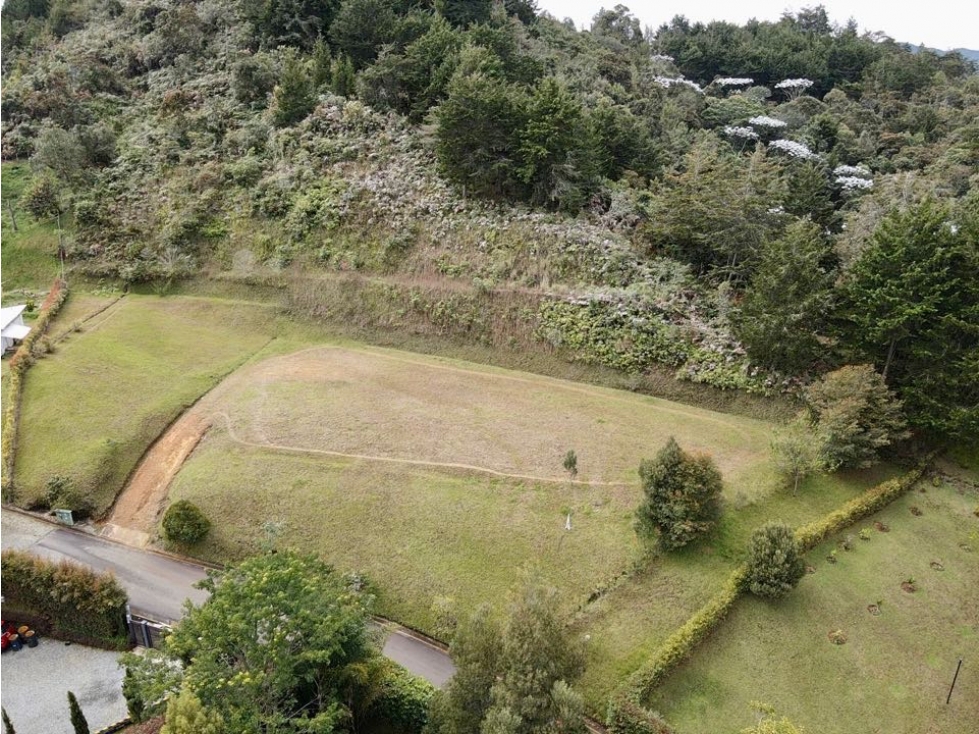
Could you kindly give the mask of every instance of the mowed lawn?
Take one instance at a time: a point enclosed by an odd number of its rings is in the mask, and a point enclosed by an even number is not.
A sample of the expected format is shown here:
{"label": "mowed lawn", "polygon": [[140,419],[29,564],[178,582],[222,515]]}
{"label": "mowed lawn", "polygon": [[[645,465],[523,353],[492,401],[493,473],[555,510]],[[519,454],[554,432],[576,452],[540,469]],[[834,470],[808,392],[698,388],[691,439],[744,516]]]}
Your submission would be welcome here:
{"label": "mowed lawn", "polygon": [[[650,705],[664,714],[681,734],[737,732],[755,721],[749,701],[765,701],[809,732],[845,734],[856,731],[878,731],[893,734],[966,734],[975,731],[979,716],[979,519],[973,514],[979,500],[975,487],[922,484],[924,492],[914,491],[852,530],[854,550],[843,551],[836,536],[809,554],[806,561],[816,569],[792,594],[780,602],[764,602],[748,595],[740,599],[730,617],[656,693]],[[949,705],[945,701],[959,659],[965,660]],[[827,633],[840,628],[848,638],[844,645],[831,644]],[[900,583],[913,576],[917,592],[905,593]],[[887,524],[889,533],[873,529],[874,520]],[[880,602],[880,615],[871,615],[867,606]],[[833,565],[825,559],[835,547],[838,561]],[[857,533],[868,527],[870,540],[860,540]],[[921,516],[912,515],[912,505],[921,510]]]}
{"label": "mowed lawn", "polygon": [[[25,386],[14,474],[17,504],[31,506],[43,499],[49,478],[58,475],[70,478],[75,486],[91,498],[97,514],[108,508],[145,449],[180,413],[225,376],[268,343],[274,332],[275,311],[269,307],[192,298],[162,298],[128,295],[58,344],[54,353],[38,361],[28,373]],[[69,305],[64,315],[53,328],[54,335],[86,315]],[[103,300],[89,301],[92,311],[104,305]]]}

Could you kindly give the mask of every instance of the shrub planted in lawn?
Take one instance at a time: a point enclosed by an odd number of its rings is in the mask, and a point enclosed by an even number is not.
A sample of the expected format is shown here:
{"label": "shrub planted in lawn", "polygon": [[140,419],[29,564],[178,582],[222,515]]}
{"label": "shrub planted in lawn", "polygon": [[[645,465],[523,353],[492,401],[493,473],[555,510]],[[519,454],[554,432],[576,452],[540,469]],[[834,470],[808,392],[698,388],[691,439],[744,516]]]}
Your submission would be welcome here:
{"label": "shrub planted in lawn", "polygon": [[187,545],[192,545],[199,542],[205,538],[211,527],[211,522],[196,505],[186,500],[181,500],[172,504],[166,512],[162,523],[164,532],[168,540]]}
{"label": "shrub planted in lawn", "polygon": [[799,551],[798,543],[794,537],[792,529],[780,522],[769,522],[755,530],[751,538],[749,546],[747,585],[753,594],[769,598],[779,598],[794,588],[805,573],[805,565]]}
{"label": "shrub planted in lawn", "polygon": [[672,436],[653,460],[642,460],[639,469],[644,495],[638,511],[637,532],[648,536],[657,530],[659,546],[666,550],[679,548],[713,528],[720,511],[720,498],[722,487],[722,476],[709,455],[691,455],[681,450]]}

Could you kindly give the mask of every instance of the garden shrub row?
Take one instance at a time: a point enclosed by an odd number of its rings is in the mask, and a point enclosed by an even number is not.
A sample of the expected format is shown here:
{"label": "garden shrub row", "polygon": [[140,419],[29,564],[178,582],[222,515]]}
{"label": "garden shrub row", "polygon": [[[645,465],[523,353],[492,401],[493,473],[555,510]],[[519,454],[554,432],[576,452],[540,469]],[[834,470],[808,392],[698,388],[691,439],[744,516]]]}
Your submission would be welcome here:
{"label": "garden shrub row", "polygon": [[111,573],[100,573],[70,561],[53,562],[20,550],[7,550],[2,552],[2,572],[5,616],[19,621],[30,622],[43,634],[106,649],[121,650],[129,647],[126,613],[127,595]]}
{"label": "garden shrub row", "polygon": [[[690,652],[712,632],[728,613],[746,586],[748,565],[742,565],[732,572],[722,589],[666,640],[645,665],[635,671],[610,701],[607,724],[613,734],[643,734],[670,730],[655,728],[661,720],[659,716],[645,709],[641,703]],[[910,489],[921,477],[935,455],[929,455],[918,467],[901,477],[878,484],[824,517],[796,530],[795,535],[802,552],[810,550],[831,535],[842,530],[882,509]]]}
{"label": "garden shrub row", "polygon": [[808,552],[831,535],[844,529],[884,508],[907,491],[921,478],[934,456],[930,455],[916,468],[901,477],[886,481],[873,487],[822,518],[799,528],[794,533],[802,552]]}
{"label": "garden shrub row", "polygon": [[674,731],[660,715],[645,708],[623,695],[616,695],[610,700],[607,712],[606,721],[607,731],[611,734],[674,734]]}
{"label": "garden shrub row", "polygon": [[716,594],[684,624],[672,634],[646,663],[631,675],[626,684],[627,696],[637,703],[645,699],[675,666],[679,663],[702,641],[715,629],[732,607],[744,587],[748,572],[747,565],[741,565],[731,573],[721,590]]}
{"label": "garden shrub row", "polygon": [[373,704],[373,708],[377,715],[397,731],[406,734],[420,734],[428,722],[428,711],[431,700],[436,691],[435,687],[426,680],[411,673],[400,665],[392,664],[384,682],[379,696]]}
{"label": "garden shrub row", "polygon": [[2,477],[0,481],[4,501],[10,501],[13,488],[13,477],[14,459],[24,377],[28,368],[33,364],[40,339],[44,336],[52,320],[56,316],[68,295],[68,286],[64,280],[56,278],[42,306],[40,313],[31,330],[10,361],[10,369],[9,380],[4,400],[2,424],[2,446],[0,446]]}

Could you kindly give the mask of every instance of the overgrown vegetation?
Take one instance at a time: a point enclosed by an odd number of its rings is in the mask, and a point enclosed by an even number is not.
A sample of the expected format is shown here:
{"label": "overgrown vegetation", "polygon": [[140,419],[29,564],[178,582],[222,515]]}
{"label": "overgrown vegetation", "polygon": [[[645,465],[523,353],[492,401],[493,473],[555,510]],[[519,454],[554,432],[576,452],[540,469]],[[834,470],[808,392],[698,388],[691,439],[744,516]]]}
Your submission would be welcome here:
{"label": "overgrown vegetation", "polygon": [[2,556],[5,614],[30,623],[41,632],[59,638],[109,649],[123,649],[129,646],[126,612],[127,595],[111,573],[99,573],[79,564],[68,561],[52,562],[23,551],[4,550]]}
{"label": "overgrown vegetation", "polygon": [[[961,55],[912,50],[884,37],[833,24],[820,6],[749,25],[690,23],[680,17],[646,35],[624,5],[598,14],[588,32],[578,32],[525,2],[378,3],[374,0],[286,3],[130,0],[108,6],[74,0],[52,5],[23,1],[3,7],[3,157],[19,170],[4,195],[25,228],[9,258],[55,255],[51,227],[61,227],[64,252],[75,271],[167,287],[193,273],[254,282],[282,272],[346,271],[397,278],[400,284],[448,278],[460,292],[533,294],[535,314],[525,315],[540,348],[567,348],[569,356],[638,375],[664,364],[685,380],[760,393],[784,391],[838,366],[872,362],[903,401],[911,427],[937,437],[976,433],[977,393],[970,375],[977,349],[975,280],[964,276],[976,268],[975,124],[979,87],[974,69]],[[25,260],[18,279],[40,271]],[[448,311],[445,320],[479,319]]]}

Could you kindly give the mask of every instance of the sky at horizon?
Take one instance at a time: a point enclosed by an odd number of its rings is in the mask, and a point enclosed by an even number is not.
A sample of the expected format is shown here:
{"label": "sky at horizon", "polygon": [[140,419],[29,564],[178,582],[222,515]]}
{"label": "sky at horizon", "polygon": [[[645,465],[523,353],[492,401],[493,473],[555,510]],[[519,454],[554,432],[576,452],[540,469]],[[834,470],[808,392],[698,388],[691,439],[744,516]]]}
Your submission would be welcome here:
{"label": "sky at horizon", "polygon": [[877,0],[824,0],[820,2],[788,2],[784,0],[753,0],[749,2],[722,2],[718,0],[593,0],[538,0],[538,7],[559,19],[571,17],[579,28],[589,28],[592,18],[602,7],[611,8],[620,3],[628,7],[644,26],[658,27],[678,15],[684,15],[689,21],[706,23],[712,20],[724,20],[741,24],[752,18],[775,21],[786,11],[794,12],[802,8],[824,5],[832,23],[843,26],[852,16],[862,31],[881,31],[898,42],[924,45],[943,50],[958,48],[979,50],[979,3],[960,0],[932,0],[926,3],[914,2],[881,3]]}

